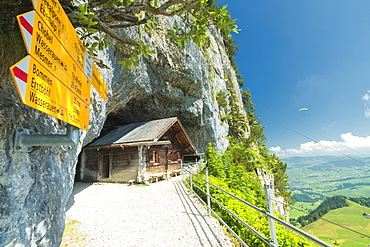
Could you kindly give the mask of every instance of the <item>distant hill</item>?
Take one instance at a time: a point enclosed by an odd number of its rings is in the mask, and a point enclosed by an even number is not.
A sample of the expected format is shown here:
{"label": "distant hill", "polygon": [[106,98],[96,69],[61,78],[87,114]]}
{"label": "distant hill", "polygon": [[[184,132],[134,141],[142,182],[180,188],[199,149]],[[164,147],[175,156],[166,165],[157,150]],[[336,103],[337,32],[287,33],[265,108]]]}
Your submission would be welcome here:
{"label": "distant hill", "polygon": [[[370,214],[370,208],[358,204],[351,201],[347,200],[348,206],[337,209],[331,210],[322,217],[322,219],[334,222],[340,225],[358,232],[358,233],[345,229],[337,225],[319,219],[303,228],[303,230],[313,235],[334,246],[351,247],[362,247],[370,244],[370,219],[365,218],[363,214]],[[364,235],[357,234],[359,233]]]}
{"label": "distant hill", "polygon": [[301,216],[295,221],[298,222],[303,227],[317,220],[321,217],[323,216],[331,210],[350,206],[349,205],[345,197],[341,196],[335,196],[328,198],[323,202],[315,209],[308,214],[308,215]]}
{"label": "distant hill", "polygon": [[[289,184],[293,194],[293,199],[303,200],[303,202],[310,202],[321,201],[327,197],[335,195],[339,195],[351,197],[364,197],[369,196],[370,176],[370,157],[366,158],[359,158],[351,159],[346,157],[326,156],[321,156],[317,157],[296,157],[283,159],[283,162],[287,163],[287,172]],[[301,196],[294,196],[302,194],[308,196],[313,200],[309,200],[307,197]]]}

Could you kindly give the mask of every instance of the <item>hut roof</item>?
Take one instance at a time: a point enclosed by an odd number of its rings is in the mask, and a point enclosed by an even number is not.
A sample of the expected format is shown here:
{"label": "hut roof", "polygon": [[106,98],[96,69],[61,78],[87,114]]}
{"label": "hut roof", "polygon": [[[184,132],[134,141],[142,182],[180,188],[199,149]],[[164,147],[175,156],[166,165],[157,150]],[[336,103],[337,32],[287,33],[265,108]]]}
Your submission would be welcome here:
{"label": "hut roof", "polygon": [[183,146],[187,146],[187,152],[196,154],[196,151],[183,127],[177,117],[173,117],[169,118],[130,124],[117,127],[102,137],[98,138],[88,145],[88,147],[92,147],[111,146],[115,144],[121,144],[126,145],[135,144],[140,145],[140,143],[153,143],[158,142],[161,137],[172,127],[173,127],[179,132],[178,139]]}

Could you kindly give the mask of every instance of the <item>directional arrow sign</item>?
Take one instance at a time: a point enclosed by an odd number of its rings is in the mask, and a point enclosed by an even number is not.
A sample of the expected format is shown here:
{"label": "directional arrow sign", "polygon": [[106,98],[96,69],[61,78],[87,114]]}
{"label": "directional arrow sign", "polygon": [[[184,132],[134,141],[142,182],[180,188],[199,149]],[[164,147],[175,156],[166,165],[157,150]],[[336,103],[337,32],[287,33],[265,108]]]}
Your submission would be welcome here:
{"label": "directional arrow sign", "polygon": [[96,66],[93,63],[92,74],[92,84],[97,91],[102,97],[104,101],[107,101],[108,95],[108,91],[107,86],[104,81]]}
{"label": "directional arrow sign", "polygon": [[54,34],[35,11],[31,11],[24,14],[17,16],[22,34],[23,35],[27,50],[29,54],[40,62],[45,67],[59,78],[71,91],[75,93],[83,100],[90,101],[90,85],[86,76],[79,66],[74,61],[65,48]]}
{"label": "directional arrow sign", "polygon": [[22,102],[27,105],[82,129],[88,130],[89,116],[89,105],[73,93],[67,93],[69,90],[54,74],[50,72],[39,62],[31,56],[29,55],[11,67],[10,70]]}
{"label": "directional arrow sign", "polygon": [[[33,5],[36,11],[44,21],[54,33],[65,47],[68,52],[78,65],[85,73],[89,80],[93,80],[93,85],[106,102],[107,98],[107,88],[106,84],[103,79],[87,52],[85,47],[80,39],[68,17],[60,4],[57,0],[32,0]],[[95,70],[95,84],[92,76],[93,70]],[[98,76],[100,78],[98,82],[97,80]]]}
{"label": "directional arrow sign", "polygon": [[[76,32],[68,17],[60,4],[57,0],[32,0],[33,5],[36,11],[44,21],[48,25],[52,31],[58,38],[63,45],[67,48],[73,58],[80,67],[82,69],[84,69],[85,64],[84,64],[89,57],[84,46]],[[86,71],[88,77],[91,78],[91,72]]]}

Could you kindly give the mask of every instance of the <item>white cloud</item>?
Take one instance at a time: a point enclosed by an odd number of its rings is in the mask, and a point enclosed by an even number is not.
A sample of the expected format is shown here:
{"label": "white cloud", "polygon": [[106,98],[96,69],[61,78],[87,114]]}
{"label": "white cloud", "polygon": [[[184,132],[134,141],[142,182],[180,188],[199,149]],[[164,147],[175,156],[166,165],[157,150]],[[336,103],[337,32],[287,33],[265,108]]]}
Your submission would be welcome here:
{"label": "white cloud", "polygon": [[365,107],[364,112],[365,117],[368,118],[370,117],[370,89],[362,98],[363,101],[365,101],[364,106]]}
{"label": "white cloud", "polygon": [[283,151],[280,146],[276,146],[278,147],[272,147],[271,146],[270,151],[274,153],[278,153]]}
{"label": "white cloud", "polygon": [[364,137],[355,136],[351,133],[346,133],[341,135],[341,141],[327,141],[323,140],[316,142],[311,141],[300,145],[299,149],[289,149],[283,150],[280,146],[270,148],[271,152],[281,158],[285,158],[297,156],[302,157],[308,157],[329,155],[336,156],[340,155],[355,156],[370,156],[370,136]]}

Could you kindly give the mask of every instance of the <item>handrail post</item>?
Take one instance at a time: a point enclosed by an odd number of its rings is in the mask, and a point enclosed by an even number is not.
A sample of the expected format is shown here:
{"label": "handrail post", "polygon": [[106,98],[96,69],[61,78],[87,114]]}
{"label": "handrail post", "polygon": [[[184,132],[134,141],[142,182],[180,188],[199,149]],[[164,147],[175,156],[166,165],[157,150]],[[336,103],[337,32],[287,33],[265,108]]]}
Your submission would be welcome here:
{"label": "handrail post", "polygon": [[192,169],[193,171],[192,167],[189,172],[190,185],[191,193],[193,193],[193,189],[192,178]]}
{"label": "handrail post", "polygon": [[[270,186],[269,184],[265,184],[264,186],[266,198],[266,201],[267,209],[272,216],[273,216],[273,212],[274,210],[272,205],[271,190]],[[277,239],[275,222],[272,218],[268,217],[269,226],[271,238],[274,245],[272,245],[278,247],[278,243]]]}
{"label": "handrail post", "polygon": [[208,211],[208,215],[211,216],[211,208],[210,197],[209,182],[209,175],[208,168],[206,168],[206,185],[207,201]]}
{"label": "handrail post", "polygon": [[180,159],[180,163],[181,177],[182,182],[184,179],[184,174],[183,163],[182,159]]}

